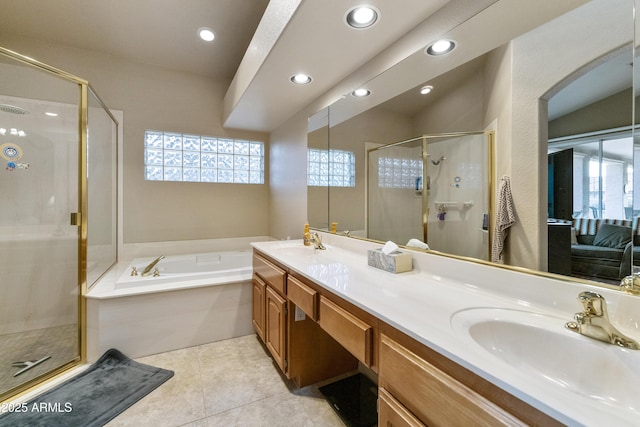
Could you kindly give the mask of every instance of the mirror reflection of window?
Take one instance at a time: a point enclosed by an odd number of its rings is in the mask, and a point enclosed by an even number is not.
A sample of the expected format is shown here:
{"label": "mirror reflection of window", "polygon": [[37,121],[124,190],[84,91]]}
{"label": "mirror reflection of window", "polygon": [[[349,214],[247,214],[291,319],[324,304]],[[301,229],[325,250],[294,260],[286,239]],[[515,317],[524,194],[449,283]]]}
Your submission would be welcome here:
{"label": "mirror reflection of window", "polygon": [[632,151],[631,130],[620,132],[610,131],[587,137],[574,136],[551,141],[549,145],[549,154],[555,153],[562,150],[573,149],[573,218],[633,219],[639,215],[640,211],[634,211],[632,194],[633,184],[633,159],[629,155]]}
{"label": "mirror reflection of window", "polygon": [[349,151],[339,150],[326,150],[309,148],[307,162],[307,186],[334,187],[355,187],[355,153]]}

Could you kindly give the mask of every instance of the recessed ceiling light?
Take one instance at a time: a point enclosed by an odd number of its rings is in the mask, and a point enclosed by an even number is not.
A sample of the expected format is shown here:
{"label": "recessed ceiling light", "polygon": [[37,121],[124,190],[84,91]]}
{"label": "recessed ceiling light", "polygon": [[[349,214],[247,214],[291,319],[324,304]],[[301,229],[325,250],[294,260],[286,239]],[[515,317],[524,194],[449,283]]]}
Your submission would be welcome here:
{"label": "recessed ceiling light", "polygon": [[433,86],[429,85],[425,85],[427,86],[423,86],[420,90],[420,94],[424,95],[428,94],[433,90]]}
{"label": "recessed ceiling light", "polygon": [[352,92],[352,95],[356,97],[365,97],[369,95],[370,95],[371,92],[368,90],[364,88],[359,88]]}
{"label": "recessed ceiling light", "polygon": [[350,27],[358,29],[369,28],[377,22],[379,15],[379,11],[375,8],[371,6],[365,5],[361,5],[351,9],[345,14],[345,18],[346,22]]}
{"label": "recessed ceiling light", "polygon": [[198,30],[198,33],[201,39],[208,42],[212,41],[215,39],[215,35],[213,31],[209,28],[207,27],[203,27]]}
{"label": "recessed ceiling light", "polygon": [[426,48],[426,54],[433,56],[437,56],[446,54],[454,50],[457,44],[452,40],[442,39],[433,43]]}
{"label": "recessed ceiling light", "polygon": [[312,79],[309,75],[302,73],[297,73],[290,77],[290,81],[296,84],[302,85],[310,83]]}
{"label": "recessed ceiling light", "polygon": [[57,117],[58,115],[57,113],[51,112],[45,112],[45,116],[46,115],[50,117]]}

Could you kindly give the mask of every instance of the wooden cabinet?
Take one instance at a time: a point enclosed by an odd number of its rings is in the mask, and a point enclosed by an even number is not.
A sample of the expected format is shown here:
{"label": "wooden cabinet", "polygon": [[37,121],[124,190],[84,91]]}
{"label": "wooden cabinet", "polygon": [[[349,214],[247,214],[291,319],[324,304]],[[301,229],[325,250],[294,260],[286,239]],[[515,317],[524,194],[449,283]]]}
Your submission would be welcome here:
{"label": "wooden cabinet", "polygon": [[287,374],[288,363],[287,358],[287,327],[286,270],[275,263],[254,252],[253,261],[254,276],[253,281],[253,317],[252,321],[257,334],[262,340],[283,373]]}
{"label": "wooden cabinet", "polygon": [[256,332],[284,374],[300,388],[358,369],[358,360],[378,374],[379,396],[379,425],[388,427],[451,426],[541,425],[550,426],[560,425],[557,421],[462,366],[304,276],[290,271],[274,260],[255,250],[254,257],[253,301],[253,322]]}
{"label": "wooden cabinet", "polygon": [[286,296],[286,282],[287,274],[286,270],[273,262],[255,253],[254,252],[253,261],[253,266],[254,272],[260,276],[264,281],[281,295]]}
{"label": "wooden cabinet", "polygon": [[265,298],[266,284],[258,275],[254,274],[252,281],[252,321],[255,331],[262,341],[266,340],[264,332],[265,328]]}
{"label": "wooden cabinet", "polygon": [[292,276],[288,276],[287,293],[288,299],[303,311],[309,317],[314,320],[318,320],[318,292],[305,284],[300,280]]}
{"label": "wooden cabinet", "polygon": [[379,420],[378,425],[381,427],[425,427],[425,425],[421,422],[399,402],[385,389],[381,387],[378,391],[378,408]]}
{"label": "wooden cabinet", "polygon": [[287,371],[286,343],[287,309],[287,303],[285,299],[277,293],[268,285],[265,294],[265,316],[266,320],[265,325],[264,341],[266,346],[273,356],[276,363],[285,374]]}
{"label": "wooden cabinet", "polygon": [[372,326],[361,320],[350,313],[327,298],[321,295],[319,309],[319,322],[320,326],[364,364],[368,366],[372,366],[372,342],[373,330]]}
{"label": "wooden cabinet", "polygon": [[390,422],[399,422],[400,415],[394,413],[409,413],[412,417],[429,426],[460,426],[475,425],[494,426],[501,425],[526,425],[498,406],[448,375],[392,339],[382,333],[380,345],[380,367],[379,386],[401,407],[389,412],[388,419],[380,419],[380,425],[386,425]]}

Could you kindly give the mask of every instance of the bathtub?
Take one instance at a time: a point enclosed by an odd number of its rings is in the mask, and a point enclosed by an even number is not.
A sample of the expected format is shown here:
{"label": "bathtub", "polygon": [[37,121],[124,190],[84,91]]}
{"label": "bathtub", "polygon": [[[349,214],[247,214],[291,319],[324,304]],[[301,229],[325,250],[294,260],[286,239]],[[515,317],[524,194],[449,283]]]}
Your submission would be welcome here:
{"label": "bathtub", "polygon": [[[195,254],[167,256],[156,265],[160,276],[141,277],[140,273],[156,257],[142,257],[117,265],[96,284],[87,294],[87,361],[94,361],[109,348],[116,348],[130,357],[138,357],[200,345],[254,333],[251,319],[252,305],[252,252],[248,249],[239,251],[208,252]],[[133,266],[139,271],[139,276],[130,276]]]}
{"label": "bathtub", "polygon": [[[152,271],[158,269],[159,276],[152,276],[142,277],[141,273],[155,258],[151,257],[137,258],[130,262],[116,281],[115,288],[119,289],[170,284],[175,288],[202,280],[210,281],[235,275],[251,274],[252,268],[252,251],[239,251],[217,252],[184,255],[168,256],[158,262]],[[136,275],[132,275],[132,271],[137,271]]]}

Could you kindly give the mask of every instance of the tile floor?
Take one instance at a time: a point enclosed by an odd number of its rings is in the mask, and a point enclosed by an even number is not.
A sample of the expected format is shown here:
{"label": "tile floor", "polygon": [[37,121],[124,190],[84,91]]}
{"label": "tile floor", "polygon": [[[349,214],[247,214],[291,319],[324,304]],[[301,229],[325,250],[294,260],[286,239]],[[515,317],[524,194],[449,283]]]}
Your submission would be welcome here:
{"label": "tile floor", "polygon": [[107,427],[128,426],[143,426],[166,427],[178,426],[199,427],[230,426],[323,426],[343,426],[342,422],[323,398],[315,385],[296,390],[279,372],[255,335],[242,337],[140,358],[136,361],[172,370],[176,375],[109,423]]}
{"label": "tile floor", "polygon": [[[78,344],[79,331],[76,323],[62,326],[4,335],[0,335],[0,393],[5,392],[36,377],[72,361],[80,356]],[[22,368],[12,366],[13,362],[30,361],[37,361],[48,356],[48,359],[14,378],[14,375]]]}

